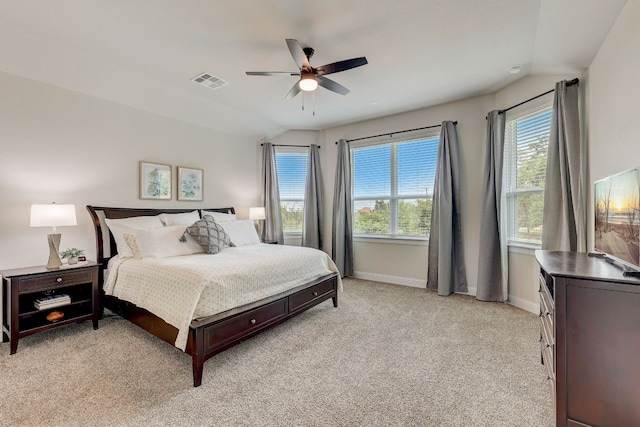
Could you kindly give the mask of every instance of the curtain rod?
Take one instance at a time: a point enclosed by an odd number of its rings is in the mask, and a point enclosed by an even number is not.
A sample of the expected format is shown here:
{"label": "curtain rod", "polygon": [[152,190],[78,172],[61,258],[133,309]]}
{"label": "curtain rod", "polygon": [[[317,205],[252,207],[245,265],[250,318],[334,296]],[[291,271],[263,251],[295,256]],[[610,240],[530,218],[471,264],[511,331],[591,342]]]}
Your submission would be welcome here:
{"label": "curtain rod", "polygon": [[[499,110],[498,114],[502,114],[512,109],[529,102],[548,94],[549,94],[555,91],[555,87],[554,89],[548,91],[521,102],[517,104],[502,110]],[[567,81],[566,85],[571,86],[575,84],[579,84],[579,80],[580,79],[576,78],[570,81]]]}
{"label": "curtain rod", "polygon": [[[309,145],[296,145],[278,144],[272,144],[272,146],[277,147],[303,147],[308,148],[311,146]],[[263,143],[259,144],[262,146],[265,144]],[[322,147],[318,145],[319,150]]]}
{"label": "curtain rod", "polygon": [[[438,127],[442,126],[439,123],[438,125],[434,125],[416,128],[386,133],[358,138],[356,138],[347,140],[347,142],[351,142],[356,141],[368,139],[384,136],[388,136],[391,137],[395,134],[397,134],[421,130]],[[457,125],[458,121],[453,121],[454,125]],[[338,142],[335,143],[338,144]]]}

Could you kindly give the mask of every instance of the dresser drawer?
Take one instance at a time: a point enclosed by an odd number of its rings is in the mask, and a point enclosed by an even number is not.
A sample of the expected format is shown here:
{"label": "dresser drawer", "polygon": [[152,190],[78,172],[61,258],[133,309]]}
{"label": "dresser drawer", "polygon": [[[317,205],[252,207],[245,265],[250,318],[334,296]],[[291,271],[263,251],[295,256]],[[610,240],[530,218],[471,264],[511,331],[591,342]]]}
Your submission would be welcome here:
{"label": "dresser drawer", "polygon": [[283,298],[274,302],[238,315],[230,319],[215,324],[205,328],[204,332],[205,338],[205,352],[209,353],[227,345],[233,341],[249,335],[256,331],[266,327],[287,315],[287,299]]}
{"label": "dresser drawer", "polygon": [[553,347],[547,347],[541,340],[541,352],[543,360],[544,365],[546,370],[547,379],[552,390],[553,396],[555,396],[555,371],[553,353]]}
{"label": "dresser drawer", "polygon": [[554,335],[547,317],[540,315],[540,321],[541,335],[543,339],[543,342],[551,346],[555,345]]}
{"label": "dresser drawer", "polygon": [[548,378],[555,384],[555,367],[554,362],[555,356],[555,345],[553,336],[549,330],[547,323],[545,323],[544,317],[541,316],[540,331],[540,342],[542,359],[546,369]]}
{"label": "dresser drawer", "polygon": [[555,314],[555,307],[554,300],[552,296],[543,275],[540,275],[540,285],[539,294],[541,313],[545,315],[549,318],[550,323],[553,325]]}
{"label": "dresser drawer", "polygon": [[53,287],[57,287],[92,281],[92,268],[85,268],[77,271],[61,271],[49,274],[41,274],[36,276],[23,278],[19,280],[19,291],[37,291]]}
{"label": "dresser drawer", "polygon": [[311,287],[294,294],[289,297],[290,311],[295,311],[300,308],[301,308],[309,303],[330,293],[334,290],[334,281],[329,281]]}
{"label": "dresser drawer", "polygon": [[553,330],[554,316],[554,308],[551,302],[548,298],[548,296],[545,292],[541,290],[540,293],[540,316],[546,318],[550,325],[550,330]]}

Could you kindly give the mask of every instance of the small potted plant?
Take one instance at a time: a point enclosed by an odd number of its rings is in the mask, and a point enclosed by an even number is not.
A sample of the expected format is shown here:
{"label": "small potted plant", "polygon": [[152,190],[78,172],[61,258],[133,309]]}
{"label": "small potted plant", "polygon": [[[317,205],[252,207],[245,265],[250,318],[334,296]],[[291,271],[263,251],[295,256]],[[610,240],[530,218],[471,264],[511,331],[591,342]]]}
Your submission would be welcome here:
{"label": "small potted plant", "polygon": [[71,265],[76,264],[78,261],[78,257],[83,255],[84,254],[84,250],[76,248],[70,248],[65,250],[60,253],[60,257],[63,259],[67,259],[68,260],[68,264]]}

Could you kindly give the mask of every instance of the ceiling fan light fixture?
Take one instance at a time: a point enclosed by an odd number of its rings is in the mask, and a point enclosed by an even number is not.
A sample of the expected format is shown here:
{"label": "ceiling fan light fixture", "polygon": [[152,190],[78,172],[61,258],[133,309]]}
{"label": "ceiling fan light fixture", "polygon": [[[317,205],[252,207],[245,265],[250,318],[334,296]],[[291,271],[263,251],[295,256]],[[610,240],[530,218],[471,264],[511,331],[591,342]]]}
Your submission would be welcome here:
{"label": "ceiling fan light fixture", "polygon": [[299,84],[300,90],[310,92],[316,90],[318,86],[318,82],[313,74],[309,73],[310,74],[304,74],[301,78]]}

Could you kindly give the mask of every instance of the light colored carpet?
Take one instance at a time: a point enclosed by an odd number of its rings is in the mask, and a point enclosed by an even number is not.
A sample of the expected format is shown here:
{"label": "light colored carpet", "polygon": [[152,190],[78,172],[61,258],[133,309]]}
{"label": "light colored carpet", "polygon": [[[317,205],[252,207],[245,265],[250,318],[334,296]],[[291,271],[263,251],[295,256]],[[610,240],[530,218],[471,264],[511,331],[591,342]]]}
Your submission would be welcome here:
{"label": "light colored carpet", "polygon": [[218,355],[205,363],[202,387],[192,388],[191,357],[115,315],[106,316],[96,332],[89,321],[27,337],[19,342],[18,352],[10,357],[8,343],[0,344],[0,425],[53,426],[431,426],[553,426],[553,406],[539,354],[537,316],[502,303],[482,303],[465,296],[440,297],[424,290],[347,278],[338,309],[328,301],[264,333]]}

